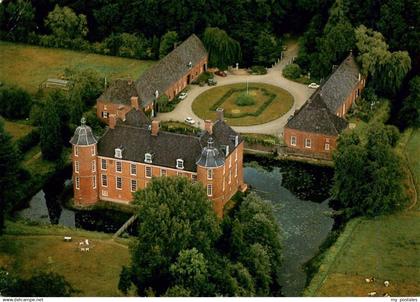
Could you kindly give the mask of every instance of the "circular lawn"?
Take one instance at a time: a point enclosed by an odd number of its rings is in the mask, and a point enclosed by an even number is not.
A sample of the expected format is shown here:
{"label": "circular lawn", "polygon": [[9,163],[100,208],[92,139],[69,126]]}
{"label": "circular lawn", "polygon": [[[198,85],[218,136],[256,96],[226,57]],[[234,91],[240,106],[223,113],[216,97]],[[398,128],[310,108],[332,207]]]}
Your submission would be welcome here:
{"label": "circular lawn", "polygon": [[289,111],[293,104],[293,97],[290,93],[283,89],[272,85],[261,83],[249,83],[247,88],[247,83],[236,83],[212,88],[202,93],[193,101],[192,108],[193,112],[199,117],[205,120],[207,119],[216,120],[216,109],[220,107],[224,109],[224,117],[228,124],[232,126],[245,126],[261,124],[277,119]]}

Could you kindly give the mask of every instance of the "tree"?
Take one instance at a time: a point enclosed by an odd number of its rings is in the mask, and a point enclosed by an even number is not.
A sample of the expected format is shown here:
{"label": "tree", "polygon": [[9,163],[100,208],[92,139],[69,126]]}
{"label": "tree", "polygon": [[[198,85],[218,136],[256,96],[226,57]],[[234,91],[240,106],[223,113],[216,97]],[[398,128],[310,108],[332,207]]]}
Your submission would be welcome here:
{"label": "tree", "polygon": [[54,98],[54,94],[50,94],[48,98],[43,109],[43,122],[40,128],[40,141],[41,151],[44,158],[48,160],[57,160],[61,154],[63,141],[62,140],[62,129],[60,117],[57,108],[57,102]]}
{"label": "tree", "polygon": [[162,177],[151,181],[147,188],[134,194],[134,202],[139,208],[139,231],[138,242],[132,252],[132,267],[134,282],[140,294],[144,295],[147,289],[151,289],[156,295],[163,295],[171,284],[171,275],[170,270],[171,264],[175,262],[181,251],[194,248],[205,256],[211,254],[213,243],[219,235],[220,231],[218,227],[216,216],[201,184],[197,183],[191,183],[186,177]]}
{"label": "tree", "polygon": [[362,141],[358,135],[353,132],[341,135],[338,144],[337,151],[334,155],[335,168],[332,207],[339,209],[343,209],[346,218],[359,215],[376,216],[385,213],[390,213],[400,208],[406,203],[407,199],[402,185],[403,173],[400,164],[400,160],[393,150],[391,144],[395,141],[394,130],[387,129],[384,125],[374,124],[369,126],[366,136],[366,140]]}
{"label": "tree", "polygon": [[159,58],[161,59],[164,57],[174,49],[175,45],[178,41],[178,36],[177,32],[173,31],[169,31],[163,35],[160,42],[159,53]]}
{"label": "tree", "polygon": [[281,41],[277,37],[272,34],[265,31],[260,34],[255,47],[255,52],[254,63],[268,67],[276,63],[277,59],[279,59],[281,55],[282,49],[282,45]]}
{"label": "tree", "polygon": [[128,267],[124,266],[123,266],[121,271],[118,285],[118,289],[126,296],[132,284],[131,279],[131,275],[132,277],[131,271]]}
{"label": "tree", "polygon": [[302,73],[302,71],[299,65],[294,63],[290,64],[288,64],[283,70],[282,72],[284,77],[291,79],[296,79],[300,77]]}
{"label": "tree", "polygon": [[51,31],[57,46],[60,47],[65,47],[72,43],[77,43],[83,40],[86,36],[88,32],[87,21],[86,16],[82,14],[78,15],[69,7],[61,7],[57,4],[54,8],[54,10],[49,13],[45,20],[45,26]]}
{"label": "tree", "polygon": [[11,136],[5,131],[4,126],[4,122],[0,117],[0,233],[1,235],[4,225],[4,217],[7,211],[11,205],[14,189],[18,184],[19,155],[16,147],[12,140]]}
{"label": "tree", "polygon": [[399,118],[405,126],[412,127],[416,127],[416,128],[420,127],[420,76],[416,76],[412,78],[409,84],[409,94],[402,104],[401,110],[399,114]]}
{"label": "tree", "polygon": [[208,27],[205,31],[203,37],[203,42],[208,52],[209,57],[208,62],[209,66],[218,68],[224,70],[230,65],[235,64],[241,60],[241,48],[238,42],[227,35],[225,31],[218,28]]}
{"label": "tree", "polygon": [[5,86],[0,88],[0,114],[13,119],[25,118],[28,117],[32,106],[32,100],[29,94],[24,90],[16,86]]}
{"label": "tree", "polygon": [[35,27],[34,16],[35,18],[35,10],[32,5],[31,1],[21,0],[16,1],[10,1],[8,4],[6,3],[0,6],[7,5],[2,19],[0,19],[2,24],[1,24],[7,34],[5,36],[14,41],[25,42],[27,41],[29,35]]}

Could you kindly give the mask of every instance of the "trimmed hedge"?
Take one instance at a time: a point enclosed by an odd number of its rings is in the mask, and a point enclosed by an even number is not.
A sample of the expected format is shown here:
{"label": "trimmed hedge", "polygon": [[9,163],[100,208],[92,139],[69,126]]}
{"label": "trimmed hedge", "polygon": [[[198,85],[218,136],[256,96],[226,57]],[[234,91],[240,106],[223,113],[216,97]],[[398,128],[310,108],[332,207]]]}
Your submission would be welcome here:
{"label": "trimmed hedge", "polygon": [[27,152],[29,150],[34,147],[39,143],[40,139],[40,134],[38,129],[34,129],[26,135],[18,139],[16,143],[20,151],[23,153]]}
{"label": "trimmed hedge", "polygon": [[255,100],[252,96],[248,94],[243,93],[239,95],[235,102],[236,105],[241,106],[250,106],[255,104]]}
{"label": "trimmed hedge", "polygon": [[301,76],[302,72],[300,66],[294,63],[287,65],[283,70],[283,76],[289,79],[297,79]]}
{"label": "trimmed hedge", "polygon": [[257,65],[253,65],[255,66],[251,66],[250,70],[251,74],[258,75],[263,75],[267,74],[267,68],[263,66]]}

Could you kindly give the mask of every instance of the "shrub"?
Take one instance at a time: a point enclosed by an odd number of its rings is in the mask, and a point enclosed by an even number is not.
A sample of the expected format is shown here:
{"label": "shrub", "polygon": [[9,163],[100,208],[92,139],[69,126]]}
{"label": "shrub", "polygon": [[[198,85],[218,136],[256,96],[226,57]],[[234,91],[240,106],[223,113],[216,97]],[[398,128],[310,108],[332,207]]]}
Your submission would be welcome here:
{"label": "shrub", "polygon": [[40,140],[40,136],[39,131],[38,129],[35,129],[26,135],[22,137],[17,140],[17,145],[19,149],[22,153],[24,153],[32,148],[38,144]]}
{"label": "shrub", "polygon": [[290,79],[296,79],[300,77],[302,72],[300,66],[294,63],[287,65],[283,70],[283,76]]}
{"label": "shrub", "polygon": [[32,100],[29,94],[24,90],[16,86],[5,86],[0,89],[0,114],[4,116],[9,118],[16,119],[28,117],[30,111],[32,106]]}
{"label": "shrub", "polygon": [[260,75],[268,74],[267,73],[267,69],[263,66],[257,65],[255,65],[251,67],[251,74]]}
{"label": "shrub", "polygon": [[237,106],[250,106],[255,104],[255,99],[251,95],[244,93],[243,93],[239,95],[235,102]]}

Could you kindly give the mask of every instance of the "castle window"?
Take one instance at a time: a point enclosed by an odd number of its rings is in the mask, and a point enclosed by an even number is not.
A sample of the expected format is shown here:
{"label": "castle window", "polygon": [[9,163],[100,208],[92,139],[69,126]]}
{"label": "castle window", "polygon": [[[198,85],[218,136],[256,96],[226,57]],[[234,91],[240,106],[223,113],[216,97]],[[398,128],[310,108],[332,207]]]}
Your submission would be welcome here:
{"label": "castle window", "polygon": [[229,168],[231,168],[232,164],[232,157],[229,157]]}
{"label": "castle window", "polygon": [[96,160],[93,160],[92,163],[92,172],[96,172]]}
{"label": "castle window", "polygon": [[122,171],[122,162],[120,161],[116,161],[116,167],[115,165],[116,172],[117,172],[121,173]]}
{"label": "castle window", "polygon": [[325,150],[328,151],[330,150],[330,144],[329,143],[325,143]]}
{"label": "castle window", "polygon": [[121,190],[122,190],[122,178],[120,177],[116,177],[116,189]]}
{"label": "castle window", "polygon": [[96,182],[96,175],[94,175],[92,181],[93,190],[94,188],[95,190],[97,185]]}
{"label": "castle window", "polygon": [[92,146],[91,151],[92,156],[95,156],[96,154],[96,150],[95,146]]}
{"label": "castle window", "polygon": [[137,168],[136,164],[131,164],[130,167],[130,174],[132,175],[136,175],[137,173]]}
{"label": "castle window", "polygon": [[102,175],[102,185],[103,187],[107,187],[108,186],[108,182],[107,175]]}
{"label": "castle window", "polygon": [[79,161],[75,161],[74,163],[74,167],[75,173],[79,173],[79,169],[80,165],[79,167]]}
{"label": "castle window", "polygon": [[131,192],[136,192],[137,190],[137,180],[131,180]]}
{"label": "castle window", "polygon": [[146,166],[145,169],[145,177],[147,178],[151,178],[152,176],[152,168],[150,166]]}
{"label": "castle window", "polygon": [[114,157],[118,158],[122,158],[122,149],[118,148],[115,149],[115,153]]}
{"label": "castle window", "polygon": [[148,153],[145,153],[145,157],[144,162],[147,163],[152,163],[152,154]]}
{"label": "castle window", "polygon": [[80,179],[77,175],[77,177],[75,177],[75,183],[76,189],[80,189]]}
{"label": "castle window", "polygon": [[239,142],[239,138],[237,134],[235,137],[235,148],[237,146]]}
{"label": "castle window", "polygon": [[181,159],[177,159],[176,162],[176,168],[179,169],[184,169],[184,161]]}
{"label": "castle window", "polygon": [[106,119],[107,118],[109,117],[109,113],[107,111],[103,111],[102,113],[102,117]]}
{"label": "castle window", "polygon": [[192,174],[191,177],[192,181],[195,182],[197,181],[197,175],[196,174]]}
{"label": "castle window", "polygon": [[232,174],[230,169],[229,172],[229,178],[228,182],[230,185],[231,182]]}
{"label": "castle window", "polygon": [[74,155],[77,156],[78,156],[78,150],[79,152],[78,147],[79,146],[75,146],[74,149]]}
{"label": "castle window", "polygon": [[238,173],[238,165],[239,164],[235,163],[235,177],[237,177]]}
{"label": "castle window", "polygon": [[212,180],[213,178],[213,170],[212,169],[208,169],[207,172],[207,178],[208,180]]}
{"label": "castle window", "polygon": [[305,148],[311,148],[311,139],[307,138],[305,140]]}
{"label": "castle window", "polygon": [[290,143],[292,146],[296,146],[296,136],[291,136],[291,140]]}
{"label": "castle window", "polygon": [[102,170],[106,170],[107,168],[107,163],[106,159],[101,159],[101,168]]}
{"label": "castle window", "polygon": [[167,174],[167,170],[163,169],[161,169],[160,174],[162,176],[166,176]]}
{"label": "castle window", "polygon": [[238,152],[236,148],[235,153],[235,161],[237,161],[238,157]]}
{"label": "castle window", "polygon": [[222,186],[222,190],[224,193],[225,189],[225,177],[223,177]]}
{"label": "castle window", "polygon": [[207,187],[207,196],[212,196],[213,194],[212,188],[212,184],[208,184]]}

